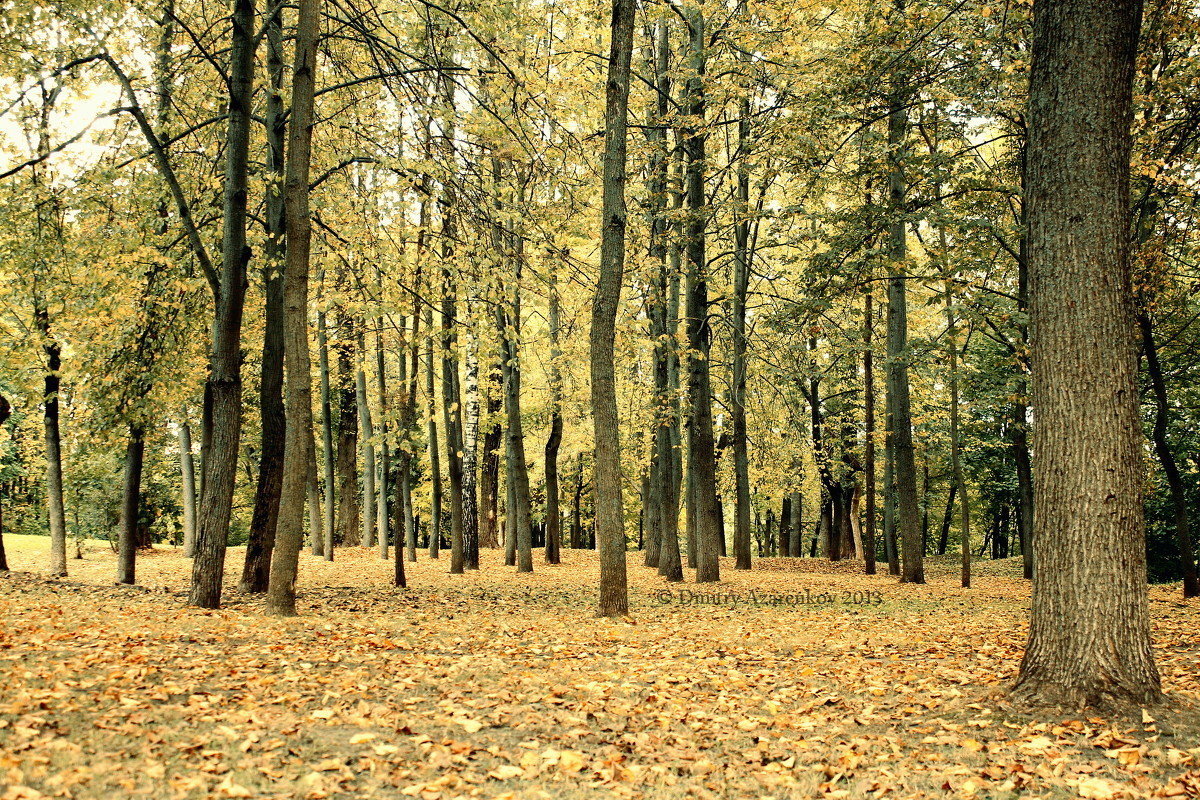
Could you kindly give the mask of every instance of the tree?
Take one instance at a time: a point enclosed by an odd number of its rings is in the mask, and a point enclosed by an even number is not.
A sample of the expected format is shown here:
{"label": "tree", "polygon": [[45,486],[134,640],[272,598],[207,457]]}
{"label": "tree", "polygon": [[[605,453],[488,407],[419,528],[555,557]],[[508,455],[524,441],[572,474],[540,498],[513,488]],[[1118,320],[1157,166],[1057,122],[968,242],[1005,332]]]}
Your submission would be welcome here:
{"label": "tree", "polygon": [[299,553],[303,540],[303,512],[313,437],[311,370],[308,337],[308,283],[311,231],[309,201],[309,183],[320,0],[301,0],[297,20],[284,194],[288,246],[284,303],[284,347],[287,376],[287,419],[281,496],[276,545],[272,555],[267,601],[267,612],[276,616],[295,615],[295,592]]}
{"label": "tree", "polygon": [[603,163],[600,276],[597,283],[591,322],[591,368],[595,458],[594,471],[597,545],[600,552],[601,575],[598,612],[600,616],[620,616],[628,613],[624,519],[621,493],[620,448],[613,355],[616,319],[624,268],[627,211],[625,199],[628,105],[635,11],[635,0],[613,0],[605,111],[605,145]]}
{"label": "tree", "polygon": [[1141,9],[1139,0],[1039,0],[1034,9],[1028,157],[1029,248],[1033,402],[1038,418],[1032,437],[1042,479],[1036,482],[1033,544],[1035,558],[1030,635],[1013,696],[1026,704],[1106,707],[1157,702],[1161,696],[1160,679],[1152,655],[1146,580],[1142,486],[1142,439],[1138,417],[1137,358],[1129,268],[1129,161],[1131,146],[1132,84]]}

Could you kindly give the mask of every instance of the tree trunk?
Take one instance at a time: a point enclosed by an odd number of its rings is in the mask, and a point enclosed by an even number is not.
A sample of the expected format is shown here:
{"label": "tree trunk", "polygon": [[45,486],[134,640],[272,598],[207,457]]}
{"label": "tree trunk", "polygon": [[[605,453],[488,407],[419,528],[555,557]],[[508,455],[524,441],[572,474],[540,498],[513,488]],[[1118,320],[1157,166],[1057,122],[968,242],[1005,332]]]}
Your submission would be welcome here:
{"label": "tree trunk", "polygon": [[178,431],[183,502],[184,554],[185,558],[192,558],[194,554],[196,535],[196,495],[195,476],[190,427],[184,412]]}
{"label": "tree trunk", "polygon": [[600,272],[593,304],[590,337],[591,396],[594,427],[595,463],[594,471],[596,536],[600,553],[600,585],[598,614],[609,618],[628,614],[624,521],[620,464],[620,446],[613,355],[616,323],[624,269],[627,212],[625,199],[628,102],[636,4],[633,0],[612,0],[611,41],[606,88],[602,202]]}
{"label": "tree trunk", "polygon": [[[389,559],[389,536],[388,511],[389,481],[391,474],[391,455],[388,443],[386,363],[383,336],[383,322],[381,317],[376,323],[375,334],[376,388],[380,414],[378,429],[380,437],[380,461],[378,471],[379,478],[376,496],[376,511],[377,541],[381,561]],[[400,379],[402,383],[406,380],[403,337],[405,322],[402,317],[400,321],[401,332]],[[413,373],[418,370],[415,352],[415,340],[419,326],[419,310],[413,315]],[[377,264],[375,271],[375,283],[382,288],[382,277]],[[407,394],[404,402],[406,406],[416,401],[411,394]],[[400,529],[396,533],[398,547]],[[402,417],[409,418],[402,411]],[[408,426],[403,431],[408,432]]]}
{"label": "tree trunk", "polygon": [[500,547],[499,526],[499,495],[500,449],[503,442],[502,429],[497,420],[502,407],[499,385],[497,381],[498,372],[494,368],[489,370],[487,398],[487,417],[490,422],[483,441],[483,464],[481,472],[481,524],[480,541],[481,547],[494,548]]}
{"label": "tree trunk", "polygon": [[357,350],[355,377],[355,399],[360,433],[359,438],[363,453],[362,528],[361,545],[369,549],[375,547],[375,515],[377,506],[376,491],[376,452],[373,440],[375,436],[373,420],[368,400],[365,370],[366,355],[365,338],[360,327],[356,334]]}
{"label": "tree trunk", "polygon": [[889,233],[890,276],[888,281],[887,338],[888,363],[887,380],[891,421],[890,427],[895,501],[903,553],[901,582],[924,583],[923,560],[924,549],[918,515],[915,459],[913,450],[907,350],[906,263],[905,179],[903,169],[907,115],[904,96],[907,92],[902,78],[895,76],[889,102],[888,135],[890,212],[892,216]]}
{"label": "tree trunk", "polygon": [[262,271],[265,297],[264,330],[260,376],[259,406],[261,427],[260,458],[253,514],[239,591],[259,593],[267,591],[272,550],[275,542],[282,481],[285,431],[283,389],[284,355],[284,320],[285,220],[284,203],[280,188],[284,180],[286,120],[282,97],[283,73],[282,12],[277,8],[267,23],[267,64],[271,87],[267,95],[265,122],[267,137],[266,169],[271,181],[265,198],[267,234]]}
{"label": "tree trunk", "polygon": [[967,588],[971,585],[970,519],[968,494],[961,463],[961,440],[959,430],[959,379],[956,325],[953,308],[952,293],[945,228],[940,228],[940,243],[946,274],[946,304],[948,343],[950,362],[950,430],[953,483],[949,492],[946,519],[943,524],[941,541],[939,552],[944,554],[955,490],[959,493],[961,505],[961,567],[960,574],[962,587]]}
{"label": "tree trunk", "polygon": [[217,608],[220,604],[225,556],[240,447],[242,401],[241,362],[241,329],[248,263],[251,253],[246,241],[248,159],[255,61],[255,0],[233,0],[227,124],[222,259],[219,288],[216,297],[208,380],[205,389],[205,429],[202,434],[203,478],[196,552],[189,603],[204,608]]}
{"label": "tree trunk", "polygon": [[583,489],[583,455],[581,451],[577,456],[576,485],[574,496],[570,534],[571,549],[581,549],[582,543],[581,504]]}
{"label": "tree trunk", "polygon": [[[521,315],[519,289],[521,269],[519,255],[516,260],[516,278],[511,299],[511,316],[497,318],[498,326],[503,330],[506,353],[504,373],[504,405],[506,414],[507,464],[507,481],[513,488],[512,496],[513,504],[507,509],[515,525],[514,530],[518,572],[533,572],[531,545],[532,528],[529,477],[525,453],[523,427],[520,404],[521,382],[520,347]],[[497,305],[497,314],[504,315],[502,308]]]}
{"label": "tree trunk", "polygon": [[287,249],[286,283],[284,300],[285,362],[287,374],[286,407],[287,418],[283,477],[276,545],[272,557],[266,612],[275,616],[294,616],[299,553],[303,539],[303,504],[313,445],[311,366],[308,338],[308,287],[311,235],[309,200],[309,184],[317,44],[320,16],[319,0],[300,0],[296,28],[285,186]]}
{"label": "tree trunk", "polygon": [[138,424],[130,424],[125,461],[119,536],[117,575],[117,583],[134,584],[136,553],[139,544],[138,529],[140,506],[140,492],[145,446],[144,430]]}
{"label": "tree trunk", "polygon": [[872,290],[868,289],[864,296],[864,349],[863,354],[865,426],[864,465],[865,526],[863,541],[863,553],[865,560],[865,574],[876,575],[876,487],[875,483],[876,461],[875,430],[875,391],[872,340],[874,322]]}
{"label": "tree trunk", "polygon": [[545,448],[545,493],[546,499],[545,512],[546,532],[545,558],[548,564],[560,564],[561,522],[559,500],[558,456],[563,430],[563,421],[561,412],[562,396],[562,379],[558,364],[561,357],[559,344],[560,328],[560,312],[556,274],[551,272],[549,280],[549,321],[551,348],[550,357],[551,412],[550,432]]}
{"label": "tree trunk", "polygon": [[307,497],[311,546],[312,555],[323,558],[324,552],[325,538],[320,493],[315,454],[315,442],[311,442],[309,446],[309,460],[307,482]]}
{"label": "tree trunk", "polygon": [[1029,640],[1013,696],[1029,705],[1119,708],[1160,702],[1162,695],[1152,649],[1147,593],[1142,484],[1142,442],[1129,262],[1129,162],[1131,146],[1132,84],[1140,19],[1138,0],[1049,0],[1034,9],[1028,162],[1029,250],[1033,404],[1038,416],[1032,442],[1043,478],[1035,485],[1034,573]]}
{"label": "tree trunk", "polygon": [[695,478],[693,497],[696,501],[697,583],[720,581],[718,555],[719,521],[717,517],[713,427],[709,356],[711,335],[708,312],[708,266],[705,253],[705,231],[708,212],[705,190],[706,164],[705,102],[705,23],[702,8],[690,7],[684,12],[689,26],[691,73],[687,81],[683,144],[687,159],[686,184],[688,214],[685,226],[687,321],[689,347],[688,384],[691,413],[688,431],[690,467]]}
{"label": "tree trunk", "polygon": [[431,511],[429,537],[429,557],[436,560],[439,556],[442,521],[442,480],[438,431],[436,422],[435,375],[433,341],[434,337],[433,320],[433,311],[428,307],[425,312],[425,321],[428,332],[425,351],[425,381],[428,406],[428,418],[427,423],[430,466],[431,500]]}
{"label": "tree trunk", "polygon": [[[462,491],[463,508],[462,513],[463,562],[464,569],[479,570],[479,519],[477,482],[477,441],[479,420],[478,355],[478,338],[472,318],[472,327],[467,330],[468,338],[465,361],[465,412],[462,468],[463,472]],[[471,295],[474,289],[468,290],[468,317],[472,317],[471,310],[476,301]]]}
{"label": "tree trunk", "polygon": [[324,534],[325,538],[323,553],[325,560],[330,561],[334,559],[336,477],[335,472],[336,457],[333,446],[333,433],[332,410],[326,316],[322,300],[324,284],[324,270],[318,272],[318,292],[317,331],[318,335],[320,396],[322,429],[324,488]]}
{"label": "tree trunk", "polygon": [[358,491],[358,479],[357,458],[359,424],[355,380],[356,373],[354,353],[355,347],[354,320],[346,309],[340,309],[338,324],[339,339],[334,346],[337,356],[337,371],[339,403],[337,460],[338,492],[337,536],[343,546],[357,546],[360,542],[360,524],[361,514]]}

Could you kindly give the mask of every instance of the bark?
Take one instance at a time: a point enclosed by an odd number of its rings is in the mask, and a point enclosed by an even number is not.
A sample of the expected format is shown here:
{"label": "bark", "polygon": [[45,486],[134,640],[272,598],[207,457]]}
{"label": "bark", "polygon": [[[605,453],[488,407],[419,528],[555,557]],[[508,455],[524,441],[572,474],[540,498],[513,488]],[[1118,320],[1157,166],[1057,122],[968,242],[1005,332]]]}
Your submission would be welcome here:
{"label": "bark", "polygon": [[[1023,572],[1026,579],[1032,579],[1034,568],[1034,553],[1029,541],[1034,525],[1034,498],[1031,459],[1028,444],[1027,406],[1029,365],[1028,346],[1029,327],[1027,323],[1021,325],[1022,348],[1016,359],[1017,382],[1013,414],[1012,443],[1017,476],[1019,505],[1017,521],[1022,543]],[[1018,311],[1027,318],[1029,305],[1028,216],[1029,203],[1023,201],[1020,214],[1022,234],[1018,262]],[[1021,152],[1022,163],[1021,168],[1022,196],[1027,197],[1026,185],[1027,169],[1027,145]]]}
{"label": "bark", "polygon": [[581,451],[577,456],[576,483],[573,502],[571,532],[571,549],[581,549],[582,545],[581,505],[583,489],[583,455]]}
{"label": "bark", "polygon": [[500,547],[499,526],[499,494],[500,452],[503,430],[497,419],[502,409],[501,390],[498,379],[498,369],[489,369],[487,400],[487,417],[489,421],[483,442],[483,464],[481,472],[481,518],[480,543],[481,547],[496,548]]}
{"label": "bark", "polygon": [[889,574],[900,576],[900,564],[896,536],[896,498],[894,476],[894,453],[892,431],[892,417],[891,400],[890,396],[885,399],[886,412],[885,417],[885,455],[884,478],[884,531],[885,549]]}
{"label": "bark", "polygon": [[561,412],[562,396],[562,379],[558,364],[561,357],[559,342],[560,330],[560,312],[556,274],[551,272],[549,283],[549,321],[551,348],[550,357],[551,415],[549,436],[545,448],[545,515],[546,531],[545,558],[548,564],[560,564],[561,520],[559,498],[560,493],[558,467],[558,455],[563,433],[563,420]]}
{"label": "bark", "polygon": [[1057,0],[1034,7],[1028,166],[1030,304],[1033,402],[1038,417],[1032,440],[1042,478],[1034,487],[1035,514],[1032,541],[1035,562],[1029,640],[1013,695],[1021,703],[1039,706],[1122,708],[1159,702],[1162,694],[1152,649],[1146,581],[1137,351],[1130,287],[1129,242],[1129,162],[1131,146],[1132,83],[1141,11],[1138,0]]}
{"label": "bark", "polygon": [[429,557],[435,559],[439,557],[442,522],[442,481],[440,447],[436,420],[435,375],[433,341],[433,312],[430,307],[425,313],[425,320],[428,331],[425,352],[425,375],[426,395],[428,406],[427,417],[428,442],[430,465],[431,501],[431,511],[429,537]]}
{"label": "bark", "polygon": [[[468,337],[465,370],[465,413],[462,468],[463,472],[462,511],[463,564],[465,569],[479,570],[479,523],[477,467],[479,412],[478,365],[478,337],[472,324],[467,333]],[[468,295],[468,315],[472,317],[470,308],[477,303],[470,295],[471,289]]]}
{"label": "bark", "polygon": [[376,489],[376,450],[373,442],[375,435],[373,420],[368,400],[365,370],[366,353],[364,336],[360,327],[356,336],[358,356],[355,373],[355,400],[360,431],[359,437],[363,454],[362,497],[362,526],[361,545],[372,549],[375,545],[375,515],[377,506]]}
{"label": "bark", "polygon": [[307,496],[310,536],[312,555],[319,557],[324,555],[325,538],[320,495],[320,487],[318,479],[315,452],[315,442],[310,442],[309,449],[309,460],[307,482]]}
{"label": "bark", "polygon": [[241,362],[241,329],[248,262],[251,254],[246,241],[248,159],[255,62],[255,0],[233,0],[230,60],[223,212],[222,265],[215,307],[208,378],[205,389],[205,423],[202,439],[203,479],[196,552],[189,603],[204,608],[217,608],[220,604],[225,555],[240,446],[242,399]]}
{"label": "bark", "polygon": [[792,518],[791,509],[792,495],[789,491],[782,499],[779,521],[779,551],[781,558],[800,557],[800,552],[793,553],[790,529]]}
{"label": "bark", "polygon": [[139,545],[138,528],[140,505],[140,490],[144,459],[145,442],[144,431],[138,424],[130,424],[124,470],[124,482],[119,532],[117,575],[117,583],[134,584],[136,552]]}
{"label": "bark", "polygon": [[705,190],[706,164],[705,103],[705,20],[700,7],[690,7],[685,12],[690,35],[689,51],[691,72],[686,84],[686,102],[683,141],[687,162],[685,179],[688,213],[685,227],[687,326],[689,347],[688,384],[691,413],[688,431],[690,469],[695,478],[692,496],[696,502],[696,579],[698,583],[719,581],[718,538],[720,534],[717,510],[709,352],[711,343],[705,234],[708,211]]}
{"label": "bark", "polygon": [[324,271],[319,271],[317,280],[319,286],[317,296],[318,306],[317,317],[318,363],[322,425],[324,488],[324,532],[325,540],[323,549],[324,559],[331,562],[334,558],[336,476],[335,471],[336,458],[333,446],[333,432],[330,371],[328,352],[326,313],[321,302],[324,284]]}
{"label": "bark", "polygon": [[[732,325],[733,348],[731,414],[732,420],[736,502],[734,540],[735,570],[751,570],[750,535],[750,501],[748,441],[746,417],[747,348],[746,325],[746,307],[750,274],[749,172],[745,159],[749,145],[750,117],[749,99],[744,94],[739,100],[738,125],[738,149],[742,156],[737,168],[735,205],[738,217],[734,226]],[[745,15],[746,2],[742,0],[738,9]]]}
{"label": "bark", "polygon": [[924,549],[918,513],[915,460],[912,436],[908,364],[906,285],[906,245],[904,153],[904,142],[907,126],[904,79],[896,75],[889,101],[888,145],[889,149],[889,187],[891,222],[889,232],[890,277],[888,283],[887,334],[887,388],[891,421],[890,430],[896,514],[902,551],[902,582],[924,583],[923,560]]}
{"label": "bark", "polygon": [[[455,244],[458,234],[457,195],[453,182],[443,185],[441,201],[443,213],[442,279],[443,283],[441,306],[442,392],[443,424],[446,436],[447,460],[451,507],[451,574],[462,574],[464,570],[463,515],[462,499],[463,487],[461,404],[459,386],[456,317],[457,286],[453,269],[455,257]],[[448,163],[454,163],[455,82],[443,71],[439,76],[445,116],[444,155]]]}
{"label": "bark", "polygon": [[260,457],[253,514],[239,591],[261,593],[267,590],[272,549],[275,543],[282,483],[285,431],[283,389],[284,355],[284,327],[285,213],[281,189],[284,181],[286,120],[281,93],[284,73],[281,11],[276,10],[267,23],[267,66],[271,87],[267,95],[265,123],[267,135],[266,170],[271,181],[265,198],[267,234],[262,271],[265,297],[264,332],[260,373],[259,405],[261,426]]}
{"label": "bark", "polygon": [[[511,299],[511,317],[498,317],[498,326],[503,330],[506,353],[504,372],[504,405],[506,416],[507,481],[513,488],[512,496],[513,504],[507,510],[513,520],[518,572],[533,572],[531,545],[532,530],[530,490],[528,470],[525,453],[520,401],[521,383],[521,370],[519,348],[521,307],[518,288],[520,281],[520,257],[517,256],[516,278]],[[498,304],[497,313],[503,315],[502,308]]]}
{"label": "bark", "polygon": [[[375,336],[376,390],[380,413],[378,429],[380,440],[380,460],[378,472],[379,478],[376,497],[376,509],[377,541],[381,560],[387,560],[389,556],[389,536],[388,513],[389,481],[391,474],[391,455],[388,443],[386,369],[383,336],[383,322],[381,317],[376,323]],[[414,314],[413,352],[413,372],[418,370],[415,352],[415,341],[420,318]],[[377,265],[375,271],[375,284],[382,287],[382,277]],[[401,381],[405,380],[403,353],[401,349]],[[415,399],[409,393],[404,403],[414,403]],[[401,327],[405,324],[402,318]]]}
{"label": "bark", "polygon": [[872,342],[874,323],[872,291],[868,289],[864,296],[864,350],[863,354],[865,434],[864,463],[865,524],[863,534],[863,553],[865,560],[865,574],[876,575],[876,494],[875,390]]}
{"label": "bark", "polygon": [[196,495],[195,476],[190,427],[185,413],[179,426],[178,435],[180,451],[180,462],[183,502],[184,556],[191,559],[194,555],[196,532]]}
{"label": "bark", "polygon": [[339,403],[337,459],[338,492],[337,527],[337,538],[343,546],[357,546],[360,542],[360,526],[361,512],[358,493],[358,479],[357,458],[359,425],[355,381],[354,334],[354,321],[346,310],[340,309],[339,314],[338,329],[339,339],[334,346],[337,357],[337,372]]}
{"label": "bark", "polygon": [[962,587],[968,588],[971,584],[970,520],[969,499],[961,462],[961,441],[959,429],[959,386],[958,349],[951,291],[952,284],[948,267],[948,251],[944,227],[940,230],[941,250],[947,267],[946,294],[946,311],[947,317],[950,378],[950,430],[952,470],[954,483],[951,487],[947,504],[947,519],[943,525],[941,553],[945,552],[945,542],[955,490],[960,495],[961,511],[961,566],[960,575]]}
{"label": "bark", "polygon": [[613,354],[616,322],[624,270],[627,213],[625,196],[628,101],[636,3],[632,0],[612,0],[611,40],[606,89],[602,200],[600,274],[593,303],[590,336],[591,397],[594,427],[595,463],[594,469],[596,537],[600,555],[600,585],[598,615],[608,617],[628,614],[624,520],[620,465],[620,447]]}
{"label": "bark", "polygon": [[311,369],[308,335],[308,291],[311,233],[309,201],[309,182],[318,28],[320,20],[320,0],[300,0],[296,28],[285,184],[284,188],[287,242],[286,279],[284,304],[287,425],[284,453],[284,470],[276,544],[272,557],[266,612],[276,616],[294,616],[299,553],[303,540],[303,507],[310,461],[313,457]]}

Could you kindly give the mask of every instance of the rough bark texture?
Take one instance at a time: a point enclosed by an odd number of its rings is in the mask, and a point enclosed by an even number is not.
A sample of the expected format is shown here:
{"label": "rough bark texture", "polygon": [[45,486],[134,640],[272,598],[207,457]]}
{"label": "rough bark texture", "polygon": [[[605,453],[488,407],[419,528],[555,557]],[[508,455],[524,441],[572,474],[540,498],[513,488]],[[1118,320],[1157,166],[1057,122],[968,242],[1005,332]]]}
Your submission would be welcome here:
{"label": "rough bark texture", "polygon": [[1040,0],[1034,7],[1028,164],[1029,249],[1033,403],[1038,415],[1032,439],[1040,476],[1034,489],[1035,525],[1032,536],[1035,559],[1029,639],[1013,696],[1030,705],[1117,708],[1161,700],[1160,680],[1152,653],[1146,582],[1137,356],[1129,271],[1129,171],[1132,80],[1141,10],[1139,0]]}
{"label": "rough bark texture", "polygon": [[602,201],[600,274],[593,303],[590,336],[591,351],[590,364],[595,453],[594,483],[595,489],[596,536],[600,557],[600,585],[598,609],[599,616],[618,616],[628,614],[624,519],[621,482],[619,426],[613,356],[616,320],[623,278],[627,213],[625,197],[628,101],[636,3],[632,0],[612,0],[611,41],[606,87]]}
{"label": "rough bark texture", "polygon": [[227,121],[222,264],[215,308],[208,378],[205,389],[205,429],[202,434],[203,478],[197,543],[189,602],[204,608],[219,608],[226,549],[240,446],[242,399],[241,362],[241,327],[250,250],[246,242],[248,155],[254,80],[255,0],[234,0],[229,75],[230,92]]}
{"label": "rough bark texture", "polygon": [[283,477],[276,545],[273,552],[266,603],[266,613],[278,616],[294,616],[299,552],[303,542],[303,508],[313,444],[311,369],[308,335],[308,291],[311,231],[309,201],[309,181],[318,29],[320,18],[320,0],[300,0],[296,31],[292,87],[292,106],[289,124],[285,186],[285,207],[287,241],[286,284],[284,302],[285,353],[287,376],[286,412],[287,417]]}

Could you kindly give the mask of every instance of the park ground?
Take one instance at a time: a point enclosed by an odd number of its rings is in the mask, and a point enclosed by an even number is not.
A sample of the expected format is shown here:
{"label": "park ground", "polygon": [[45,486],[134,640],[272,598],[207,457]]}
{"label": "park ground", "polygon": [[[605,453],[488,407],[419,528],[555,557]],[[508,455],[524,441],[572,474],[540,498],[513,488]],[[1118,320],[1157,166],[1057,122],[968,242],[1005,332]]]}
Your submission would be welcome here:
{"label": "park ground", "polygon": [[0,576],[0,798],[158,798],[666,798],[1112,798],[1200,797],[1200,604],[1183,602],[1177,585],[1150,588],[1156,652],[1169,702],[1120,719],[1062,711],[1031,718],[1006,705],[1003,691],[1015,678],[1026,632],[1028,590],[1015,561],[980,562],[972,589],[961,589],[954,560],[931,559],[927,585],[900,585],[894,577],[861,575],[861,564],[766,558],[744,573],[722,558],[720,585],[667,587],[630,552],[630,618],[622,621],[595,619],[596,554],[566,550],[558,567],[535,561],[535,573],[520,575],[486,550],[481,571],[451,577],[448,558],[408,564],[409,589],[391,586],[392,565],[364,549],[339,550],[333,563],[302,555],[299,618],[265,617],[261,598],[235,592],[243,550],[229,550],[224,609],[209,612],[185,606],[190,562],[166,546],[139,556],[137,587],[114,586],[115,557],[106,543],[91,543],[64,579],[48,578],[46,538],[6,536],[11,573]]}

